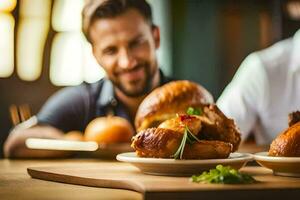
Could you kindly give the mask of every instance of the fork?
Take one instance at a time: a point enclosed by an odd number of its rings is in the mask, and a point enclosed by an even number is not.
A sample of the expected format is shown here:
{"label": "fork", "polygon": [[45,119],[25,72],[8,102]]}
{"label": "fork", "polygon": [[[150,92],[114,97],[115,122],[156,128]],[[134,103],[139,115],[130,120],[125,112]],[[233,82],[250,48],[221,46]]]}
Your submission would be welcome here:
{"label": "fork", "polygon": [[16,128],[28,128],[33,126],[37,124],[37,119],[36,117],[31,115],[31,111],[29,105],[27,104],[22,104],[19,106],[18,106],[15,104],[11,104],[9,108],[10,117],[13,125]]}
{"label": "fork", "polygon": [[[98,149],[98,145],[96,142],[90,141],[71,141],[59,139],[34,138],[27,138],[25,142],[27,148],[31,149],[54,150],[77,151],[95,151]],[[37,125],[38,120],[36,116],[31,116],[31,113],[30,108],[28,104],[23,104],[19,106],[18,106],[14,104],[10,105],[9,109],[11,120],[14,126],[14,130],[22,130],[33,127],[33,126]]]}

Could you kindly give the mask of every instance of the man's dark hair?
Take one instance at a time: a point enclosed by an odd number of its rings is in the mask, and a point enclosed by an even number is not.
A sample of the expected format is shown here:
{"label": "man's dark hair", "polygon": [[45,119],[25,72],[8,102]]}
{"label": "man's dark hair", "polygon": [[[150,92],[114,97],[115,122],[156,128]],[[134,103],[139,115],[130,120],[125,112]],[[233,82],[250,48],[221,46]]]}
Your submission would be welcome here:
{"label": "man's dark hair", "polygon": [[89,30],[94,21],[101,18],[112,18],[120,15],[130,9],[136,9],[145,19],[149,24],[151,26],[153,25],[152,18],[152,13],[150,5],[148,4],[146,0],[90,0],[86,5],[83,10],[82,14],[83,18],[83,22],[82,26],[83,32],[87,39],[87,40],[91,42],[89,36]]}

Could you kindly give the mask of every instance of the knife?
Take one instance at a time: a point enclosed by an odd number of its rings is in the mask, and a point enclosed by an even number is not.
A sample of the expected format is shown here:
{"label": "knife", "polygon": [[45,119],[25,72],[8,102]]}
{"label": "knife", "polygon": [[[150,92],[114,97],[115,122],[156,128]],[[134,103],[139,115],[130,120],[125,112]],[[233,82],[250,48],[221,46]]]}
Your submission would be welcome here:
{"label": "knife", "polygon": [[98,149],[98,145],[96,142],[90,141],[76,141],[66,140],[52,139],[32,138],[27,138],[25,142],[27,148],[32,149],[52,150],[56,150],[75,151],[95,151]]}

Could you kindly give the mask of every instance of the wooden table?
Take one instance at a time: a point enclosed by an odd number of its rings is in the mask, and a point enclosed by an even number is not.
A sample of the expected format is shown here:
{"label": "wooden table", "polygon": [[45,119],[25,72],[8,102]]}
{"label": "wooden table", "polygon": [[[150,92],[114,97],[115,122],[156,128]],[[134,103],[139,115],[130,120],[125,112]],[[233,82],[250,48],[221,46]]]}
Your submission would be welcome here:
{"label": "wooden table", "polygon": [[55,166],[35,167],[28,168],[28,171],[32,177],[44,180],[97,187],[101,188],[106,187],[127,189],[139,192],[143,194],[144,200],[155,200],[162,199],[183,200],[187,199],[191,200],[206,199],[212,200],[227,199],[235,200],[272,199],[297,199],[300,195],[300,179],[291,177],[274,176],[271,170],[257,166],[247,166],[242,168],[241,172],[253,175],[258,182],[253,184],[199,184],[190,182],[188,177],[162,176],[149,175],[141,173],[138,169],[128,163],[114,162],[86,162],[84,163],[76,163],[60,164]]}
{"label": "wooden table", "polygon": [[[126,199],[130,200],[141,199],[149,200],[156,199],[170,199],[174,200],[181,199],[207,199],[211,200],[218,199],[229,199],[234,200],[247,199],[251,200],[256,199],[298,199],[300,194],[300,179],[287,177],[275,177],[270,170],[258,166],[246,167],[241,171],[254,175],[257,180],[262,182],[257,184],[245,186],[233,185],[200,185],[190,182],[185,178],[146,176],[139,173],[137,169],[128,164],[116,162],[93,159],[77,159],[57,160],[0,160],[0,199],[6,200],[15,199],[46,199],[76,199]],[[101,166],[105,167],[106,165],[119,168],[122,166],[121,174],[126,171],[131,174],[135,174],[142,183],[149,183],[148,192],[143,194],[138,192],[128,190],[81,186],[82,185],[92,185],[91,182],[95,182],[96,178],[100,179],[105,177],[99,173]],[[71,175],[87,177],[92,177],[85,179],[79,179],[78,185],[69,184],[33,179],[27,173],[27,168],[41,168],[46,167],[58,172],[62,169],[58,166],[64,166],[67,170],[63,173]],[[117,176],[112,176],[117,179],[123,177]],[[150,192],[153,190],[162,192]],[[127,176],[133,179],[134,176]],[[163,191],[168,190],[169,192]]]}
{"label": "wooden table", "polygon": [[98,188],[67,184],[45,181],[31,178],[27,173],[27,167],[56,165],[59,163],[90,163],[99,162],[99,160],[78,159],[60,160],[0,160],[0,200],[13,200],[20,199],[25,200],[29,199],[58,200],[70,199],[74,200],[78,199],[91,200],[95,199],[99,200],[103,199],[108,200],[112,199],[117,200],[139,200],[143,199],[142,194],[133,191],[116,189]]}

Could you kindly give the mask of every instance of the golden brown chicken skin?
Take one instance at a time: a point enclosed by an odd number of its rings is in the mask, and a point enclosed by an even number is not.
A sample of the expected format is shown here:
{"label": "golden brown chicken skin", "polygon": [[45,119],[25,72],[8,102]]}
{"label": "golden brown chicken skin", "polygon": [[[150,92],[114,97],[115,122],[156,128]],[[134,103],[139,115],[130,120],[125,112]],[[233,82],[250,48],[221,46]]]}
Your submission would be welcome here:
{"label": "golden brown chicken skin", "polygon": [[163,128],[170,129],[177,132],[184,133],[186,127],[195,135],[196,135],[200,132],[201,128],[201,119],[195,115],[178,115],[177,117],[173,118],[172,118],[161,123],[158,127],[159,128]]}
{"label": "golden brown chicken skin", "polygon": [[200,135],[199,135],[201,139],[210,140],[218,140],[230,143],[233,145],[233,152],[237,150],[241,141],[241,138],[240,133],[235,124],[233,120],[226,117],[219,109],[215,104],[210,104],[212,105],[206,106],[204,107],[203,112],[203,118],[207,118],[206,120],[202,120],[202,127]]}
{"label": "golden brown chicken skin", "polygon": [[215,159],[228,158],[232,150],[232,144],[226,142],[214,140],[215,141],[201,140],[199,142],[195,142],[195,143],[191,145],[187,144],[184,151],[183,156],[183,158],[188,159]]}
{"label": "golden brown chicken skin", "polygon": [[179,132],[174,131],[170,129],[154,128],[150,128],[145,130],[141,131],[135,136],[133,138],[131,146],[135,149],[138,156],[145,157],[168,158],[170,158],[176,151],[180,144],[183,134]]}
{"label": "golden brown chicken skin", "polygon": [[236,126],[233,120],[228,118],[220,111],[216,105],[212,104],[204,107],[203,112],[201,116],[193,115],[179,115],[176,117],[165,121],[158,126],[160,128],[165,128],[169,129],[183,133],[186,125],[192,133],[197,136],[201,139],[206,140],[217,140],[226,142],[231,143],[233,147],[232,151],[236,151],[238,149],[241,139],[239,131]]}
{"label": "golden brown chicken skin", "polygon": [[269,152],[269,156],[289,157],[299,157],[300,155],[300,122],[297,122],[284,131],[276,137],[273,141],[270,146]]}
{"label": "golden brown chicken skin", "polygon": [[[139,132],[133,139],[131,146],[135,149],[138,156],[143,157],[169,158],[171,158],[175,153],[180,145],[183,135],[183,133],[169,129],[163,128],[150,128]],[[232,150],[232,144],[221,141],[211,141],[201,140],[192,144],[186,144],[183,154],[183,159],[206,159],[223,158],[227,158]]]}

